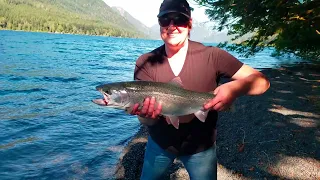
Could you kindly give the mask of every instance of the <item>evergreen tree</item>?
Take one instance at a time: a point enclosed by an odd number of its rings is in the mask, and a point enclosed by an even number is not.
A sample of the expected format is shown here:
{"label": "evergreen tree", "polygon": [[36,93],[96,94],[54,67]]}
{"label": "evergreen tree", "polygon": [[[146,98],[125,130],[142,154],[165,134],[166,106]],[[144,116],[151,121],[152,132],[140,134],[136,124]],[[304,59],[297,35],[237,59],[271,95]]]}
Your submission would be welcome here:
{"label": "evergreen tree", "polygon": [[[147,37],[136,30],[126,23],[120,15],[114,12],[109,12],[108,6],[101,0],[88,1],[84,0],[79,0],[75,1],[71,0],[0,0],[0,29],[22,30],[29,31],[36,31],[68,33],[96,35],[120,36],[122,37]],[[112,19],[119,22],[120,26],[115,22],[111,22]],[[106,17],[104,13],[110,13]]]}
{"label": "evergreen tree", "polygon": [[297,56],[308,59],[319,60],[320,56],[320,0],[267,0],[263,1],[259,0],[194,0],[207,8],[206,13],[211,20],[219,24],[214,28],[218,30],[228,29],[228,35],[233,35],[234,44],[223,43],[218,45],[238,52],[247,57],[261,51],[266,47],[271,46],[275,48],[275,56],[291,53]]}

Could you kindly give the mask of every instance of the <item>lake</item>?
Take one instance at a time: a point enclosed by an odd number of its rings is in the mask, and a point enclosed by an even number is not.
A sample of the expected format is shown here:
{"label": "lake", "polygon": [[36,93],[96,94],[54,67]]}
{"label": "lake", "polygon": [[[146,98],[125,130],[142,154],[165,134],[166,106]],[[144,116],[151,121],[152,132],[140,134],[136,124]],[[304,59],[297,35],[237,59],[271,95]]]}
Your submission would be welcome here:
{"label": "lake", "polygon": [[[5,31],[0,31],[0,158],[0,179],[107,179],[112,178],[112,174],[122,149],[139,128],[139,123],[136,117],[127,115],[120,110],[108,109],[93,104],[91,100],[102,96],[95,90],[95,86],[108,82],[132,80],[135,61],[141,54],[148,52],[161,45],[163,41],[122,38],[42,33]],[[232,53],[243,62],[258,69],[278,67],[282,64],[297,63],[297,59],[275,58],[270,56],[272,50],[268,49],[250,58],[240,58],[238,54]]]}

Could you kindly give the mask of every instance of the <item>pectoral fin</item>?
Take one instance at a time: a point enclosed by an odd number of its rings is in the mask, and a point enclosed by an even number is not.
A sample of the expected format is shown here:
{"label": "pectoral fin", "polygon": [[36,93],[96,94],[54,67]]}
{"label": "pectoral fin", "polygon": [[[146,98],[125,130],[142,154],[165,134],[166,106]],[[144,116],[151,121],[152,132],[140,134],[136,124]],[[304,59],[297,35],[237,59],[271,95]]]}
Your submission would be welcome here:
{"label": "pectoral fin", "polygon": [[206,119],[208,114],[209,110],[205,111],[204,110],[200,110],[194,113],[194,114],[201,122],[205,122]]}
{"label": "pectoral fin", "polygon": [[172,125],[177,129],[179,129],[179,118],[175,116],[168,116],[169,119]]}

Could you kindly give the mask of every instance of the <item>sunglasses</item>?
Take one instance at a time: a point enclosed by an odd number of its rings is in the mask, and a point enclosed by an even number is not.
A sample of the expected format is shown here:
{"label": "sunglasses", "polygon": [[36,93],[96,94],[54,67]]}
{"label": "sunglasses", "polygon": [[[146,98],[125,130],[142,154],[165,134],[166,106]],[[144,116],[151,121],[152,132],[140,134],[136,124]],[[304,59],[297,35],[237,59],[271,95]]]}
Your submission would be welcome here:
{"label": "sunglasses", "polygon": [[170,25],[171,21],[172,21],[175,26],[182,26],[186,27],[187,26],[189,22],[189,18],[181,14],[176,15],[172,16],[165,15],[161,17],[158,18],[159,25],[162,27],[166,27]]}

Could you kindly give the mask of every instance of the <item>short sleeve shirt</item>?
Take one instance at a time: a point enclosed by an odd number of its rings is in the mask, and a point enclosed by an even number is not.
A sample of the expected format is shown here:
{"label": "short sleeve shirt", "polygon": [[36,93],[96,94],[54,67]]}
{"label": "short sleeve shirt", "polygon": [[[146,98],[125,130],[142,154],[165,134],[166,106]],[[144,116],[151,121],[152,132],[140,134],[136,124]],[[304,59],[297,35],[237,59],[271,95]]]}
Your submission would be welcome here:
{"label": "short sleeve shirt", "polygon": [[[180,78],[184,88],[189,90],[201,92],[212,92],[217,86],[221,77],[232,77],[241,67],[244,64],[227,52],[219,48],[210,46],[206,46],[200,43],[189,40],[189,43],[186,58],[183,66],[178,76]],[[168,125],[165,120],[161,121],[157,121],[154,125],[148,127],[151,138],[161,147],[172,153],[180,155],[188,155],[203,151],[211,147],[214,143],[216,138],[214,133],[216,127],[217,115],[217,111],[210,111],[204,124],[195,117],[190,123],[183,123],[179,125],[179,129],[175,129],[172,125]],[[161,82],[169,82],[176,77],[172,71],[165,52],[165,46],[163,45],[151,52],[141,55],[136,62],[136,65],[134,73],[134,79],[139,80]]]}

